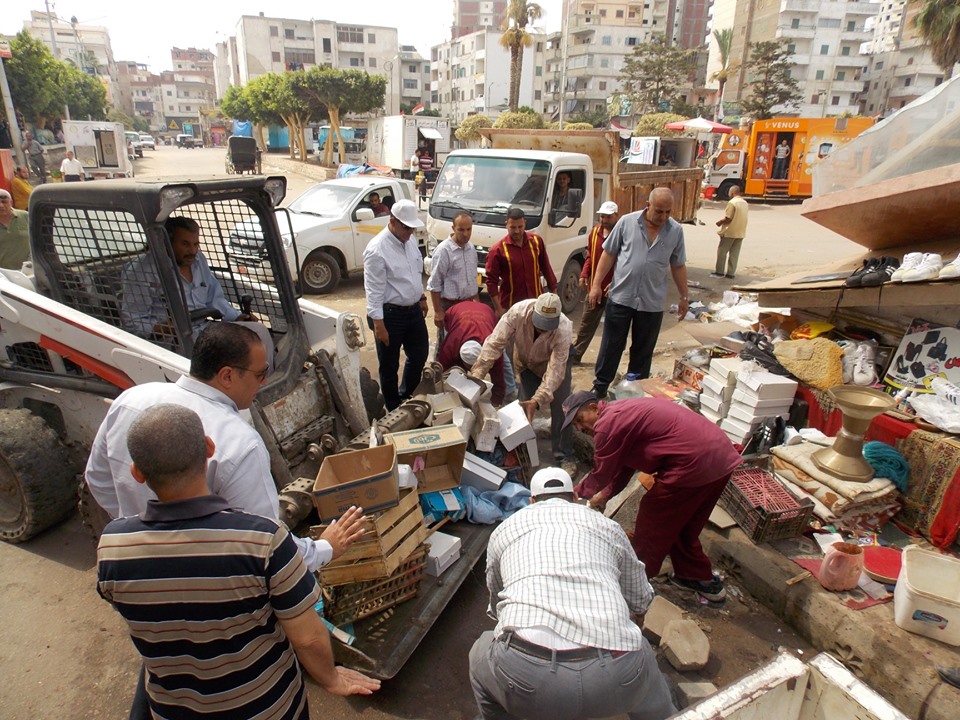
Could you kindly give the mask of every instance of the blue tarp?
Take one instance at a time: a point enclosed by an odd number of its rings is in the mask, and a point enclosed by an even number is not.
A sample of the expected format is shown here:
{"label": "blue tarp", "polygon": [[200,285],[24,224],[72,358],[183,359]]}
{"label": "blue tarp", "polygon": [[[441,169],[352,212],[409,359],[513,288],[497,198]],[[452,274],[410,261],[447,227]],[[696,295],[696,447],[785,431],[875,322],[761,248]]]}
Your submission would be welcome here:
{"label": "blue tarp", "polygon": [[252,121],[233,120],[233,136],[252,137]]}

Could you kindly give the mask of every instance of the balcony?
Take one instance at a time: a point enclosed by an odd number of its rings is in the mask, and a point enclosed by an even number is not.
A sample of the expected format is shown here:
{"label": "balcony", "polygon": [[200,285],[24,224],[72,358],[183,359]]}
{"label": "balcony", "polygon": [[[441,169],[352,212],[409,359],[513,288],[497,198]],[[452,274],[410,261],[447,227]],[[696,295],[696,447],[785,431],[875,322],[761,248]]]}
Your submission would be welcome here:
{"label": "balcony", "polygon": [[782,25],[777,27],[776,37],[784,40],[803,39],[812,39],[816,33],[816,29],[814,26],[806,25],[798,27],[786,26]]}
{"label": "balcony", "polygon": [[870,17],[876,16],[878,13],[878,8],[877,4],[868,2],[862,0],[859,2],[849,2],[845,3],[845,11],[847,15],[854,15]]}
{"label": "balcony", "polygon": [[817,0],[784,0],[782,11],[802,13],[819,13],[821,3]]}
{"label": "balcony", "polygon": [[873,32],[862,28],[858,29],[852,30],[845,30],[841,31],[840,36],[841,41],[851,41],[860,43],[869,41],[873,39]]}
{"label": "balcony", "polygon": [[863,82],[856,80],[850,80],[838,81],[834,80],[830,85],[831,92],[842,92],[859,93],[863,91]]}
{"label": "balcony", "polygon": [[932,83],[924,83],[922,84],[915,84],[907,87],[902,86],[891,88],[888,93],[888,98],[904,99],[911,100],[921,96],[935,88]]}

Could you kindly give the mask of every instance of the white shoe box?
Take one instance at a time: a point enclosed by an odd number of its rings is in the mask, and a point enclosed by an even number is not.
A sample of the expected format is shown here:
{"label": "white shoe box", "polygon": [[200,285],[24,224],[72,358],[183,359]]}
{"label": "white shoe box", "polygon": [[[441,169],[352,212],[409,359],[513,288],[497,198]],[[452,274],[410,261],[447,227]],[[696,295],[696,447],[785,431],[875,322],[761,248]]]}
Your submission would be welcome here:
{"label": "white shoe box", "polygon": [[761,410],[734,401],[730,406],[726,417],[742,423],[754,426],[760,422],[769,418],[779,416],[785,419],[789,418],[789,406],[779,411]]}
{"label": "white shoe box", "polygon": [[730,406],[730,401],[722,399],[722,396],[718,396],[711,392],[704,389],[700,395],[700,401],[701,411],[705,409],[718,416],[719,420],[725,417]]}
{"label": "white shoe box", "polygon": [[476,450],[483,452],[492,452],[495,448],[500,429],[500,421],[498,412],[491,403],[479,402],[477,408],[477,416],[473,427],[472,434]]}
{"label": "white shoe box", "polygon": [[783,376],[763,371],[744,373],[737,378],[737,390],[741,390],[745,393],[752,396],[758,401],[780,399],[792,402],[798,387],[797,381]]}
{"label": "white shoe box", "polygon": [[743,364],[744,361],[736,357],[730,358],[715,358],[711,360],[708,373],[712,377],[724,385],[735,385],[738,371]]}
{"label": "white shoe box", "polygon": [[707,374],[701,380],[702,392],[708,391],[714,395],[719,397],[724,401],[730,401],[735,389],[735,375],[733,383],[726,383],[711,375]]}
{"label": "white shoe box", "polygon": [[705,407],[701,403],[700,414],[711,422],[715,424],[719,424],[724,418],[719,415],[719,414],[712,411]]}
{"label": "white shoe box", "polygon": [[794,398],[777,398],[765,400],[759,399],[754,393],[737,388],[732,395],[732,402],[748,406],[758,411],[768,412],[770,414],[777,414],[784,409],[790,409]]}
{"label": "white shoe box", "polygon": [[461,556],[461,541],[458,537],[440,532],[434,532],[428,539],[430,546],[426,567],[426,574],[437,577],[445,571]]}
{"label": "white shoe box", "polygon": [[540,463],[539,452],[536,438],[525,441],[525,445],[528,453],[529,463],[532,468],[539,467]]}
{"label": "white shoe box", "polygon": [[754,423],[744,422],[728,415],[720,424],[720,428],[725,432],[730,440],[737,444],[742,444],[751,437],[755,428],[758,423]]}
{"label": "white shoe box", "polygon": [[480,491],[494,491],[499,489],[506,477],[506,471],[468,452],[464,456],[463,470],[461,476],[461,485],[472,487]]}
{"label": "white shoe box", "polygon": [[536,436],[533,426],[528,420],[519,400],[502,407],[498,412],[500,423],[500,441],[508,452],[514,449],[519,445],[529,440],[535,440]]}

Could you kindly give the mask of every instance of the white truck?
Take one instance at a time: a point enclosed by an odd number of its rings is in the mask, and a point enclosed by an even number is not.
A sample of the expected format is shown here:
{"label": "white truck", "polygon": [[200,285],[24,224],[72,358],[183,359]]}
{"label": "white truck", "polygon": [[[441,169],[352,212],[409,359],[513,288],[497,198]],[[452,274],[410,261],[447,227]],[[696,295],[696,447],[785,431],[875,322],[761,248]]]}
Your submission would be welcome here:
{"label": "white truck", "polygon": [[418,148],[426,148],[433,160],[434,169],[441,165],[450,151],[450,120],[445,118],[415,115],[397,115],[373,118],[369,123],[366,145],[367,163],[373,166],[388,167],[399,175],[406,176],[410,159]]}
{"label": "white truck", "polygon": [[[550,264],[556,276],[564,312],[572,312],[580,298],[579,277],[585,258],[588,233],[597,220],[595,213],[604,200],[617,201],[621,215],[643,209],[651,189],[662,185],[674,190],[676,219],[682,222],[694,219],[703,172],[698,168],[662,168],[635,171],[627,165],[621,170],[618,132],[601,131],[486,130],[482,131],[492,148],[451,151],[436,181],[428,211],[425,269],[429,272],[432,253],[438,243],[450,235],[453,219],[460,211],[468,211],[473,219],[472,243],[478,248],[478,283],[482,284],[487,254],[494,243],[505,235],[506,212],[515,205],[525,212],[527,230],[538,234],[544,239]],[[554,206],[554,188],[559,173],[570,175],[570,191],[563,207]]]}
{"label": "white truck", "polygon": [[[369,241],[387,225],[390,216],[387,212],[377,215],[369,202],[371,194],[376,193],[387,208],[400,199],[415,200],[415,189],[412,181],[373,175],[359,175],[352,177],[325,181],[310,188],[286,207],[278,210],[278,223],[282,232],[288,267],[292,276],[298,278],[303,293],[326,294],[334,291],[343,277],[363,269],[363,252]],[[267,259],[258,223],[237,225],[230,232],[228,252],[238,267],[257,268]]]}
{"label": "white truck", "polygon": [[73,152],[76,159],[80,161],[89,179],[133,178],[134,174],[133,163],[128,155],[126,134],[122,123],[102,121],[77,121],[72,120],[63,122],[65,149]]}

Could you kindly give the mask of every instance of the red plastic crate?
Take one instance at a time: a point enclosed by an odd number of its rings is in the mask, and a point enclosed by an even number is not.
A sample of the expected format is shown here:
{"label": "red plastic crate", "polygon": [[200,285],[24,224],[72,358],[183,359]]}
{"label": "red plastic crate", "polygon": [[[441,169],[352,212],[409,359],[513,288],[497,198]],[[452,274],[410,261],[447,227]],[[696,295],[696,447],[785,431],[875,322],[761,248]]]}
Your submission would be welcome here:
{"label": "red plastic crate", "polygon": [[720,498],[719,505],[731,515],[753,542],[758,543],[801,535],[806,528],[814,508],[813,502],[808,497],[799,501],[782,486],[768,471],[754,467],[741,467],[734,471]]}

